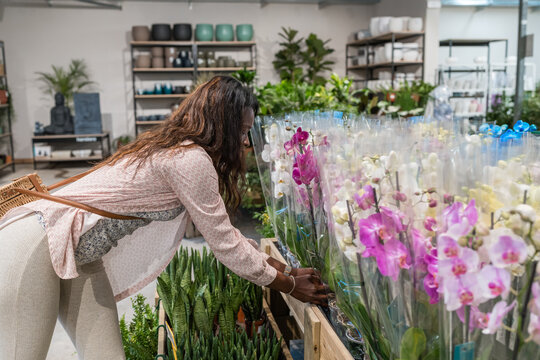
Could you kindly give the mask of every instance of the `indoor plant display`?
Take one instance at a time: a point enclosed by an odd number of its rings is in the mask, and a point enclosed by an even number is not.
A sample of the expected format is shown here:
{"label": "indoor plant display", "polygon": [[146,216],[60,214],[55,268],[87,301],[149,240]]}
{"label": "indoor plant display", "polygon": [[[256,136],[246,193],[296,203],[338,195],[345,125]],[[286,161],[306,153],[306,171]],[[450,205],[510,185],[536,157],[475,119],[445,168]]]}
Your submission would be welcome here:
{"label": "indoor plant display", "polygon": [[215,36],[217,41],[233,41],[234,39],[234,32],[232,24],[217,24],[216,27],[215,32]]}
{"label": "indoor plant display", "polygon": [[120,321],[120,329],[125,353],[127,360],[144,360],[156,357],[157,345],[158,313],[156,309],[152,310],[150,306],[145,303],[146,298],[140,294],[130,300],[134,311],[133,319],[127,324],[124,313]]}
{"label": "indoor plant display", "polygon": [[64,96],[66,105],[72,107],[73,105],[73,94],[89,87],[90,86],[95,84],[90,78],[87,66],[84,60],[80,59],[73,59],[71,62],[67,70],[62,67],[52,65],[52,73],[38,72],[38,81],[42,82],[44,92],[52,97],[57,93],[60,93]]}
{"label": "indoor plant display", "polygon": [[195,34],[195,40],[198,41],[213,41],[214,37],[213,25],[211,24],[198,24],[196,25]]}

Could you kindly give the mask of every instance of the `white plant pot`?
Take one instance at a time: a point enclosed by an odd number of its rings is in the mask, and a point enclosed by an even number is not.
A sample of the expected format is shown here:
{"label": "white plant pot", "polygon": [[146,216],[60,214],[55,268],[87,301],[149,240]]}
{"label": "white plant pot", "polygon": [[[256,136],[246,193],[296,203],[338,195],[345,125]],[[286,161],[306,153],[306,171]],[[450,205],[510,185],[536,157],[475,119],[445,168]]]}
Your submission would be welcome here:
{"label": "white plant pot", "polygon": [[407,31],[408,29],[408,25],[411,18],[410,16],[399,17],[402,21],[402,31]]}
{"label": "white plant pot", "polygon": [[372,37],[373,36],[378,36],[379,34],[379,24],[380,18],[378,17],[373,17],[372,19],[371,17],[369,28]]}
{"label": "white plant pot", "polygon": [[399,32],[403,31],[403,22],[402,18],[393,17],[390,19],[389,26],[389,31],[392,32]]}
{"label": "white plant pot", "polygon": [[383,34],[389,32],[390,19],[391,21],[392,17],[391,17],[381,17],[379,20],[379,34]]}
{"label": "white plant pot", "polygon": [[418,57],[419,53],[419,51],[415,49],[404,49],[403,54],[403,60],[407,62],[409,62],[416,61]]}
{"label": "white plant pot", "polygon": [[418,32],[422,31],[423,27],[423,19],[419,17],[414,17],[410,19],[408,23],[408,30],[414,32]]}

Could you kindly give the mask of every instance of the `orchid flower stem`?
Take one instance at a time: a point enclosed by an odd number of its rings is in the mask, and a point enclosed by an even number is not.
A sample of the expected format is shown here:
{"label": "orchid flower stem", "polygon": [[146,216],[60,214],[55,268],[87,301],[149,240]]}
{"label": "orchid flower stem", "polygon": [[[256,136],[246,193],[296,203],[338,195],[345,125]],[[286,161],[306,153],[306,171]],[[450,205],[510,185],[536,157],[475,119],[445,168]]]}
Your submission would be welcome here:
{"label": "orchid flower stem", "polygon": [[[396,191],[399,192],[400,192],[399,176],[399,172],[397,171],[395,172],[396,184]],[[398,210],[399,208],[400,210],[400,201],[398,200],[396,200]]]}
{"label": "orchid flower stem", "polygon": [[377,197],[377,193],[375,188],[373,186],[372,190],[373,188],[373,195],[375,204],[376,212],[379,213],[380,213],[379,205],[379,201]]}
{"label": "orchid flower stem", "polygon": [[531,267],[530,272],[530,276],[528,280],[525,297],[523,302],[521,304],[521,312],[518,319],[518,336],[516,336],[514,347],[513,360],[517,360],[519,352],[521,345],[522,336],[525,326],[525,321],[527,314],[527,309],[531,294],[537,267],[539,261],[533,261],[530,265]]}

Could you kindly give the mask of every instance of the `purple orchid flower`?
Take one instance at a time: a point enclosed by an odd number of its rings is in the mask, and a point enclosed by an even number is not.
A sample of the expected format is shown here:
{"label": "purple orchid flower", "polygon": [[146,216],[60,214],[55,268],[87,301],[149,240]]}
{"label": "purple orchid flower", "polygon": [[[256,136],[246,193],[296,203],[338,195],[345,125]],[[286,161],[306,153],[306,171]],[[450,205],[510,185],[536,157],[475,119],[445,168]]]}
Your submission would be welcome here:
{"label": "purple orchid flower", "polygon": [[473,198],[463,210],[463,204],[460,202],[456,202],[444,209],[442,216],[446,232],[453,228],[455,233],[457,228],[459,231],[459,236],[463,236],[469,233],[472,229],[478,220],[478,213],[475,206],[475,201]]}
{"label": "purple orchid flower", "polygon": [[439,250],[439,255],[441,260],[455,258],[461,255],[461,248],[457,242],[453,237],[446,234],[443,234],[438,237],[437,246]]}
{"label": "purple orchid flower", "polygon": [[424,279],[424,288],[426,292],[430,298],[430,304],[438,303],[439,299],[439,295],[438,270],[438,264],[437,249],[433,248],[429,253],[424,256],[425,261],[427,265],[427,269],[428,273]]}
{"label": "purple orchid flower", "polygon": [[504,299],[506,298],[510,290],[511,276],[509,272],[504,269],[497,268],[491,265],[486,265],[480,272],[478,276],[479,280],[479,284],[483,289],[483,294],[485,298],[491,299],[500,296]]}
{"label": "purple orchid flower", "polygon": [[503,321],[506,316],[516,305],[515,299],[512,304],[508,306],[505,301],[501,301],[496,304],[492,309],[491,313],[487,314],[487,319],[488,319],[486,328],[482,331],[485,334],[494,334],[501,328]]}
{"label": "purple orchid flower", "polygon": [[411,265],[410,255],[405,245],[398,240],[393,239],[384,243],[384,245],[379,244],[372,250],[379,269],[382,275],[390,277],[394,281],[398,280],[400,269],[409,269]]}
{"label": "purple orchid flower", "polygon": [[536,314],[540,316],[540,283],[536,282],[535,282],[532,287],[532,288],[531,311]]}
{"label": "purple orchid flower", "polygon": [[284,147],[288,155],[289,154],[290,155],[293,151],[300,152],[300,148],[299,145],[306,145],[309,137],[309,133],[305,131],[303,131],[301,127],[298,127],[297,132],[292,136],[291,140],[284,143]]}
{"label": "purple orchid flower", "polygon": [[442,285],[443,287],[444,301],[448,311],[454,311],[464,306],[476,306],[481,303],[482,299],[481,295],[479,292],[477,275],[474,273],[468,273],[458,278],[456,277],[449,277],[445,279]]}
{"label": "purple orchid flower", "polygon": [[373,206],[375,202],[373,188],[369,185],[365,185],[363,188],[363,193],[361,196],[357,194],[354,194],[354,198],[359,207],[363,210],[366,210]]}
{"label": "purple orchid flower", "polygon": [[437,221],[432,217],[427,216],[424,221],[424,228],[429,231],[436,231],[436,229]]}
{"label": "purple orchid flower", "polygon": [[318,171],[317,162],[309,145],[304,150],[304,154],[297,154],[293,166],[292,177],[295,182],[299,185],[306,184],[304,185],[309,185],[312,180],[318,181]]}
{"label": "purple orchid flower", "polygon": [[488,250],[489,257],[493,265],[500,268],[504,268],[514,264],[521,264],[527,259],[527,246],[523,240],[520,237],[512,235],[501,235],[496,241]]}
{"label": "purple orchid flower", "polygon": [[452,258],[439,261],[439,276],[446,281],[446,279],[453,277],[454,278],[459,278],[469,273],[474,272],[478,269],[479,263],[479,259],[478,255],[474,250],[467,248],[462,248],[460,252],[461,254],[460,256]]}

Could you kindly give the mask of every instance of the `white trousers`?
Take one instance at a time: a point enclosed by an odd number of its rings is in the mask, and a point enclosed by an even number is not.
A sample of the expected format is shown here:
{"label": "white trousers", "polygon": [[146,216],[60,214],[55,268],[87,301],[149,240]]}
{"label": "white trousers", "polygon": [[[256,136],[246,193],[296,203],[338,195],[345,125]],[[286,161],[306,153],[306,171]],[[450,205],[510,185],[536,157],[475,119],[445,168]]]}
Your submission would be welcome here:
{"label": "white trousers", "polygon": [[16,221],[0,230],[0,360],[42,360],[46,359],[57,318],[59,319],[75,346],[80,359],[88,360],[99,359],[125,359],[119,327],[117,310],[112,290],[101,260],[81,266],[78,270],[80,275],[77,279],[62,280],[56,274],[52,266],[46,233],[33,214]]}

